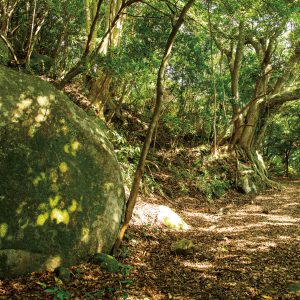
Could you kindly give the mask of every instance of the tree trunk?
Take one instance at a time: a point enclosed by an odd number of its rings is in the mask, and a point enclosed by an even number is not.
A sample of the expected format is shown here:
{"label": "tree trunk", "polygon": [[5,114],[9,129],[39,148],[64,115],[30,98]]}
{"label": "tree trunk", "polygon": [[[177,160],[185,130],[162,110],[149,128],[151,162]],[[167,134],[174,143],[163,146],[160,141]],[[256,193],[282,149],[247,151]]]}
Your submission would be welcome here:
{"label": "tree trunk", "polygon": [[289,175],[289,155],[286,151],[285,158],[285,176],[288,177]]}
{"label": "tree trunk", "polygon": [[1,0],[0,7],[0,13],[1,17],[0,26],[0,34],[2,34],[6,39],[8,32],[9,34],[9,27],[11,19],[11,18],[16,7],[19,2],[18,0],[10,0],[6,1],[6,3],[2,0]]}
{"label": "tree trunk", "polygon": [[36,0],[34,3],[33,13],[32,11],[31,29],[26,51],[26,55],[25,62],[26,66],[29,66],[30,64],[31,55],[32,55],[34,48],[36,40],[41,29],[45,21],[48,14],[48,7],[46,10],[43,14],[40,19],[36,20]]}
{"label": "tree trunk", "polygon": [[93,63],[95,56],[94,54],[103,53],[106,46],[107,42],[112,34],[112,32],[118,24],[119,20],[124,17],[123,13],[124,9],[137,2],[140,0],[134,0],[122,1],[118,0],[118,3],[120,3],[119,9],[116,14],[112,20],[110,25],[105,32],[101,39],[101,40],[95,49],[91,52],[91,46],[98,18],[100,14],[100,10],[103,0],[98,0],[97,9],[93,23],[92,23],[85,50],[82,56],[75,66],[71,68],[65,76],[58,85],[59,88],[62,88],[80,74],[82,74],[84,69],[88,62]]}
{"label": "tree trunk", "polygon": [[[244,163],[242,170],[240,170],[241,184],[245,184],[243,180],[247,177],[247,180],[252,182],[248,188],[243,188],[244,191],[249,190],[249,192],[258,190],[257,185],[264,187],[279,188],[278,184],[268,178],[267,171],[263,161],[263,157],[259,154],[258,150],[260,142],[257,140],[261,140],[266,127],[265,112],[266,106],[273,114],[284,102],[300,99],[300,88],[284,92],[280,94],[276,94],[269,97],[263,96],[253,100],[247,105],[247,110],[243,112],[243,122],[241,128],[238,129],[239,133],[234,131],[232,135],[236,137],[234,144],[231,144],[231,148],[236,149],[237,159],[242,163]],[[259,121],[263,118],[263,123],[260,129]],[[246,173],[251,174],[246,176]]]}
{"label": "tree trunk", "polygon": [[[105,119],[104,113],[106,109],[107,109],[113,113],[116,107],[112,101],[111,92],[111,88],[112,78],[110,74],[103,68],[99,67],[96,72],[96,76],[91,80],[90,85],[90,89],[88,97],[89,101],[95,105],[97,109],[99,118]],[[112,0],[108,9],[106,13],[106,31],[110,31],[110,34],[107,35],[103,41],[102,46],[100,47],[98,52],[106,56],[110,47],[116,47],[119,43],[123,28],[123,24],[125,19],[125,15],[119,13],[123,10],[122,1],[120,0]]]}
{"label": "tree trunk", "polygon": [[144,173],[145,162],[150,146],[155,129],[160,116],[163,98],[164,86],[164,80],[165,72],[167,67],[171,52],[177,33],[184,21],[184,18],[191,7],[196,0],[189,0],[182,10],[178,19],[173,27],[166,44],[164,54],[160,66],[157,77],[156,92],[156,100],[154,110],[150,124],[146,135],[138,165],[135,174],[131,189],[129,198],[127,202],[124,221],[122,226],[119,232],[116,242],[112,250],[115,255],[120,246],[131,219],[136,202],[139,190],[141,180]]}

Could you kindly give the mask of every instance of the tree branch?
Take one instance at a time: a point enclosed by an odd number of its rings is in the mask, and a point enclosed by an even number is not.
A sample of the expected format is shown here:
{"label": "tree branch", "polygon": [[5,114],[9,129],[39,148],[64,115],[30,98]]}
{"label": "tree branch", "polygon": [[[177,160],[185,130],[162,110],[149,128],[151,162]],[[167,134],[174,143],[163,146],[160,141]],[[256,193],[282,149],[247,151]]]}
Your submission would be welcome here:
{"label": "tree branch", "polygon": [[14,50],[13,47],[6,37],[2,34],[0,32],[0,36],[1,38],[7,46],[13,57],[17,65],[18,66],[19,66],[19,62]]}
{"label": "tree branch", "polygon": [[300,100],[300,88],[298,87],[296,88],[291,90],[287,90],[283,92],[276,94],[272,96],[268,99],[267,104],[270,109],[280,106],[286,102],[290,101],[299,100]]}

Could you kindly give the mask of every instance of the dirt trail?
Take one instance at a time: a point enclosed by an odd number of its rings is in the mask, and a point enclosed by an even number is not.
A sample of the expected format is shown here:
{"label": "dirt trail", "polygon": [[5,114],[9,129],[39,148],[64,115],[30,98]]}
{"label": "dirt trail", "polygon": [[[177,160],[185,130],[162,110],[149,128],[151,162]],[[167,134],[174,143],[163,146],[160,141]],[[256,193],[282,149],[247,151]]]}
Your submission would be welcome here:
{"label": "dirt trail", "polygon": [[[289,285],[300,281],[300,181],[285,181],[285,190],[278,192],[269,192],[255,196],[244,196],[234,193],[223,199],[218,200],[212,205],[204,205],[195,199],[181,199],[173,207],[192,228],[189,230],[180,232],[172,230],[161,229],[157,232],[154,224],[147,230],[141,226],[132,226],[131,230],[136,234],[134,240],[136,244],[128,263],[136,265],[138,269],[135,275],[140,278],[139,288],[135,299],[192,299],[300,299],[300,294],[287,292]],[[185,257],[175,256],[170,253],[170,245],[172,241],[182,238],[192,239],[196,245],[196,251],[191,255]],[[140,238],[144,235],[146,242]],[[145,292],[143,298],[141,291]],[[135,282],[139,281],[135,276]]]}
{"label": "dirt trail", "polygon": [[[128,294],[130,300],[171,299],[214,299],[226,300],[259,299],[300,299],[300,294],[289,291],[290,286],[300,284],[300,181],[284,181],[286,188],[279,192],[268,192],[255,196],[247,196],[232,192],[211,204],[202,199],[184,198],[170,200],[154,198],[140,199],[134,218],[123,246],[124,258],[120,261],[133,267],[129,274],[111,274],[101,271],[98,266],[87,264],[72,267],[72,281],[61,286],[55,279],[53,273],[33,274],[8,281],[0,281],[0,299],[54,299],[45,292],[46,286],[59,291],[68,291],[71,295],[71,299],[119,299],[115,295]],[[159,205],[168,206],[178,213],[191,227],[187,230],[174,230],[168,229],[157,222],[157,209]],[[170,250],[171,243],[182,238],[192,239],[196,245],[195,251],[187,256],[173,255]]]}

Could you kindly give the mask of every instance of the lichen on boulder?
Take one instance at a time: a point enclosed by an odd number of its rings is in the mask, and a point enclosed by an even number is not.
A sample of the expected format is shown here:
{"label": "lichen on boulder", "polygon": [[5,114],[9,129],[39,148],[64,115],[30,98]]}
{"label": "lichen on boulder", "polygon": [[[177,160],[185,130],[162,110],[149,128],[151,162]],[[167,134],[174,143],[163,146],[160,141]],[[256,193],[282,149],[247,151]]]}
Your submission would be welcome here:
{"label": "lichen on boulder", "polygon": [[0,220],[0,277],[9,278],[29,272],[55,268],[61,265],[67,266],[84,260],[98,252],[108,252],[114,244],[120,225],[124,210],[125,202],[124,190],[119,165],[111,145],[106,136],[106,128],[100,121],[87,116],[85,112],[75,105],[62,93],[49,84],[31,76],[17,72],[0,65]]}

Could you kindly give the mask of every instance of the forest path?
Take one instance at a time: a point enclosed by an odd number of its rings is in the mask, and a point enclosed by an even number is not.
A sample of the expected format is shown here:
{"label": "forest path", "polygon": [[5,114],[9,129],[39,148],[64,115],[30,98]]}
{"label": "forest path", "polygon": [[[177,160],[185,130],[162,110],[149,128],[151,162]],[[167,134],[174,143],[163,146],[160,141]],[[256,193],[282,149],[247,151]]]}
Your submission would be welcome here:
{"label": "forest path", "polygon": [[[165,204],[176,210],[191,227],[188,231],[179,231],[156,228],[155,224],[149,224],[147,229],[136,221],[131,228],[131,240],[128,245],[132,253],[126,263],[137,266],[134,276],[134,280],[138,286],[131,287],[137,294],[132,299],[259,299],[300,299],[300,294],[289,290],[297,288],[300,281],[300,181],[286,180],[282,182],[285,187],[282,191],[269,191],[259,195],[253,196],[231,193],[211,204],[200,202],[194,198],[179,199],[170,206],[170,202]],[[170,249],[171,242],[184,238],[192,239],[196,245],[196,249],[192,255],[182,256],[171,254]],[[149,212],[144,211],[144,219],[153,220],[154,209],[146,202],[143,207],[148,208]],[[153,199],[153,206],[157,200]],[[144,296],[140,294],[144,290]]]}
{"label": "forest path", "polygon": [[[34,273],[11,280],[0,280],[0,299],[56,299],[97,299],[121,299],[138,300],[165,299],[190,300],[195,299],[212,300],[275,299],[300,299],[300,181],[284,180],[283,184],[287,187],[281,191],[270,191],[255,196],[243,195],[230,191],[226,196],[211,203],[199,198],[188,198],[168,199],[153,197],[139,199],[136,211],[122,248],[123,259],[119,261],[132,267],[129,273],[108,273],[102,270],[96,265],[85,263],[71,268],[72,276],[71,281],[63,284],[57,280],[52,272]],[[172,230],[161,225],[157,220],[157,212],[160,205],[168,206],[177,212],[191,227],[187,230]],[[193,240],[195,246],[194,252],[185,256],[171,254],[170,247],[173,242],[184,238]]]}

